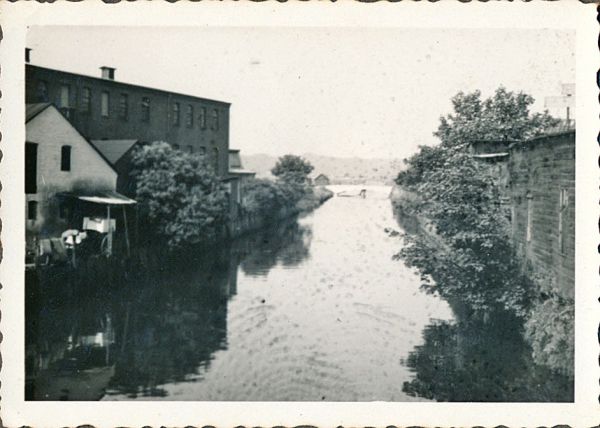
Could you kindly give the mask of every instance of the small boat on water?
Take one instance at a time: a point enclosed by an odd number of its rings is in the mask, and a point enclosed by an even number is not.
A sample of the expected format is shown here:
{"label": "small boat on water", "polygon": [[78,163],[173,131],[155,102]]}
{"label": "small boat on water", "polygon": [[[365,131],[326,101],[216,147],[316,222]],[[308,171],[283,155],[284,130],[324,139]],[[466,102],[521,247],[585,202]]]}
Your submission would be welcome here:
{"label": "small boat on water", "polygon": [[342,191],[337,193],[336,195],[339,197],[357,197],[366,198],[366,189],[361,189],[359,193],[357,194],[348,193],[347,191]]}

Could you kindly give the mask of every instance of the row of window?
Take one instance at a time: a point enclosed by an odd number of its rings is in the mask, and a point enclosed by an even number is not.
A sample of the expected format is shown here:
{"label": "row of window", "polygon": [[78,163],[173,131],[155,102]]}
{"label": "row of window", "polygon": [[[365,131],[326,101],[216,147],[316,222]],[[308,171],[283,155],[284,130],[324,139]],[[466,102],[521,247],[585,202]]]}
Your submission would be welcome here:
{"label": "row of window", "polygon": [[[121,93],[119,96],[117,113],[119,118],[123,120],[129,120],[129,110],[130,102],[128,93]],[[92,110],[92,91],[90,87],[83,87],[81,93],[81,102],[80,109],[84,113],[90,114]],[[67,84],[62,84],[60,88],[59,107],[64,110],[68,111],[71,107],[70,101],[71,97],[71,87]],[[100,112],[101,116],[106,118],[110,117],[111,111],[111,95],[109,91],[102,91],[100,95]],[[149,97],[142,97],[140,103],[141,121],[146,122],[150,122],[150,112],[151,102]],[[48,102],[48,83],[39,79],[38,84],[36,98],[41,102]],[[194,106],[188,103],[185,107],[185,125],[190,128],[194,127],[195,115]],[[214,108],[210,110],[210,123],[208,126],[212,131],[219,131],[219,113],[218,109]],[[172,111],[171,124],[174,126],[180,126],[180,115],[181,107],[179,102],[172,103]],[[197,118],[200,129],[207,129],[208,112],[206,107],[200,107]]]}
{"label": "row of window", "polygon": [[[185,107],[185,124],[188,128],[192,128],[194,125],[194,120],[195,116],[194,111],[194,106],[188,103]],[[179,102],[173,102],[172,109],[171,122],[172,126],[180,126],[180,114],[181,108]],[[210,129],[216,132],[219,128],[219,113],[217,109],[211,109],[211,122]],[[207,112],[206,107],[201,107],[199,112],[198,119],[199,127],[202,129],[206,129],[207,125]]]}

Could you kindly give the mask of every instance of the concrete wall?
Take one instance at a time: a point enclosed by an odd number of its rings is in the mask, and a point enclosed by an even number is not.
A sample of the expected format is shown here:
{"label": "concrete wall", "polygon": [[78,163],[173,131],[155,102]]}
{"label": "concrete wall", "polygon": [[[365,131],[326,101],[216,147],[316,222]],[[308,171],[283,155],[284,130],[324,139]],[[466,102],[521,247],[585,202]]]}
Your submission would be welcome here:
{"label": "concrete wall", "polygon": [[[26,103],[52,102],[64,111],[73,125],[85,136],[90,139],[137,139],[142,142],[165,141],[187,151],[190,146],[195,153],[204,149],[211,159],[218,152],[218,167],[220,176],[227,176],[229,137],[229,104],[223,102],[133,85],[112,80],[98,78],[39,67],[28,64],[26,68]],[[101,113],[101,99],[103,91],[109,93],[109,115],[105,118]],[[120,116],[120,94],[128,94],[128,113],[126,119]],[[142,98],[150,99],[150,118],[147,122],[142,119]],[[86,113],[82,97],[84,87],[91,91],[91,110]],[[61,87],[66,84],[69,88],[68,107],[62,106]],[[186,110],[188,105],[193,106],[193,122],[190,127],[186,122]],[[179,125],[173,123],[173,103],[179,103]],[[42,95],[39,85],[45,85],[46,93]],[[218,116],[218,126],[214,119],[215,111]],[[200,117],[206,112],[204,122]]]}
{"label": "concrete wall", "polygon": [[[40,113],[26,124],[26,142],[37,144],[37,193],[26,194],[26,201],[38,201],[37,220],[27,220],[27,230],[29,234],[38,234],[42,236],[51,236],[66,226],[66,221],[60,221],[58,203],[53,197],[56,192],[70,191],[75,188],[84,186],[93,189],[109,189],[114,190],[116,186],[117,174],[89,143],[74,129],[58,110],[51,106]],[[61,148],[64,144],[71,146],[71,171],[61,171]]]}
{"label": "concrete wall", "polygon": [[553,136],[548,136],[513,145],[511,149],[508,165],[510,180],[510,194],[512,213],[512,234],[517,249],[533,266],[535,270],[552,278],[555,283],[555,289],[565,296],[574,297],[575,227],[575,131]]}

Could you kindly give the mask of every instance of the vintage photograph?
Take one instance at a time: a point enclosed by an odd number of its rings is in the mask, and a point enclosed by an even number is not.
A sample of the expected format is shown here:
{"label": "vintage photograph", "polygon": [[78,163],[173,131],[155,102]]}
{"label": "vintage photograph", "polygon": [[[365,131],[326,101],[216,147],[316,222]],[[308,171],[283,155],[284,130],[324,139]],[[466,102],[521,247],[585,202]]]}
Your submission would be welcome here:
{"label": "vintage photograph", "polygon": [[205,401],[574,402],[576,64],[576,31],[557,28],[436,28],[182,27],[39,25],[28,27],[24,54],[25,116],[24,184],[25,226],[24,396],[26,401],[101,401],[130,400]]}

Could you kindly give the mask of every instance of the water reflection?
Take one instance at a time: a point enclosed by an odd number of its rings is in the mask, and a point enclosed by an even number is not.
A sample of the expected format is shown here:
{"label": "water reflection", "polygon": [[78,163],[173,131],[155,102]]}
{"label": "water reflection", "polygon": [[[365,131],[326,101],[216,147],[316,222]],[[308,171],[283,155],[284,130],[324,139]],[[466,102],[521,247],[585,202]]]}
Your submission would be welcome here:
{"label": "water reflection", "polygon": [[259,232],[250,239],[243,239],[235,244],[236,250],[242,253],[241,267],[243,272],[248,275],[255,276],[265,275],[279,263],[287,267],[294,267],[299,265],[308,258],[312,239],[312,228],[294,222],[290,224],[277,225]]}
{"label": "water reflection", "polygon": [[299,401],[406,401],[419,400],[460,401],[565,401],[573,398],[573,384],[534,366],[516,320],[490,316],[488,320],[476,320],[458,306],[421,292],[419,273],[392,259],[401,242],[386,232],[395,223],[386,188],[369,188],[366,198],[334,197],[309,216],[252,234],[229,245],[212,248],[203,255],[183,254],[171,260],[149,259],[144,266],[125,266],[102,259],[73,271],[63,268],[26,274],[26,350],[27,400],[129,400],[133,399]]}
{"label": "water reflection", "polygon": [[[574,380],[534,364],[530,347],[523,338],[523,324],[521,320],[505,312],[487,313],[484,318],[474,316],[473,312],[459,302],[450,302],[454,315],[454,320],[437,320],[425,327],[422,334],[424,343],[415,347],[404,363],[415,373],[415,379],[403,382],[403,391],[409,395],[438,401],[479,402],[571,402],[574,398]],[[424,239],[418,220],[395,209],[396,220],[406,232],[419,235]]]}
{"label": "water reflection", "polygon": [[500,314],[486,322],[480,320],[435,321],[423,330],[424,344],[418,346],[410,353],[406,363],[417,374],[414,379],[403,383],[403,390],[410,395],[423,397],[439,401],[518,402],[573,401],[573,383],[565,377],[554,374],[543,368],[535,365],[531,358],[531,351],[522,338],[520,333],[521,327],[519,322],[505,314]]}
{"label": "water reflection", "polygon": [[[300,226],[295,221],[278,225],[199,256],[185,255],[166,264],[156,261],[149,266],[134,273],[130,265],[115,274],[116,266],[88,266],[85,272],[70,272],[64,268],[27,274],[27,375],[26,398],[36,400],[96,400],[107,394],[125,394],[130,398],[166,396],[166,392],[159,386],[169,382],[197,381],[199,373],[208,369],[215,351],[227,349],[227,301],[237,293],[238,265],[248,274],[263,275],[278,263],[288,266],[300,264],[309,254],[311,233],[309,228]],[[113,281],[106,283],[107,275]]]}

